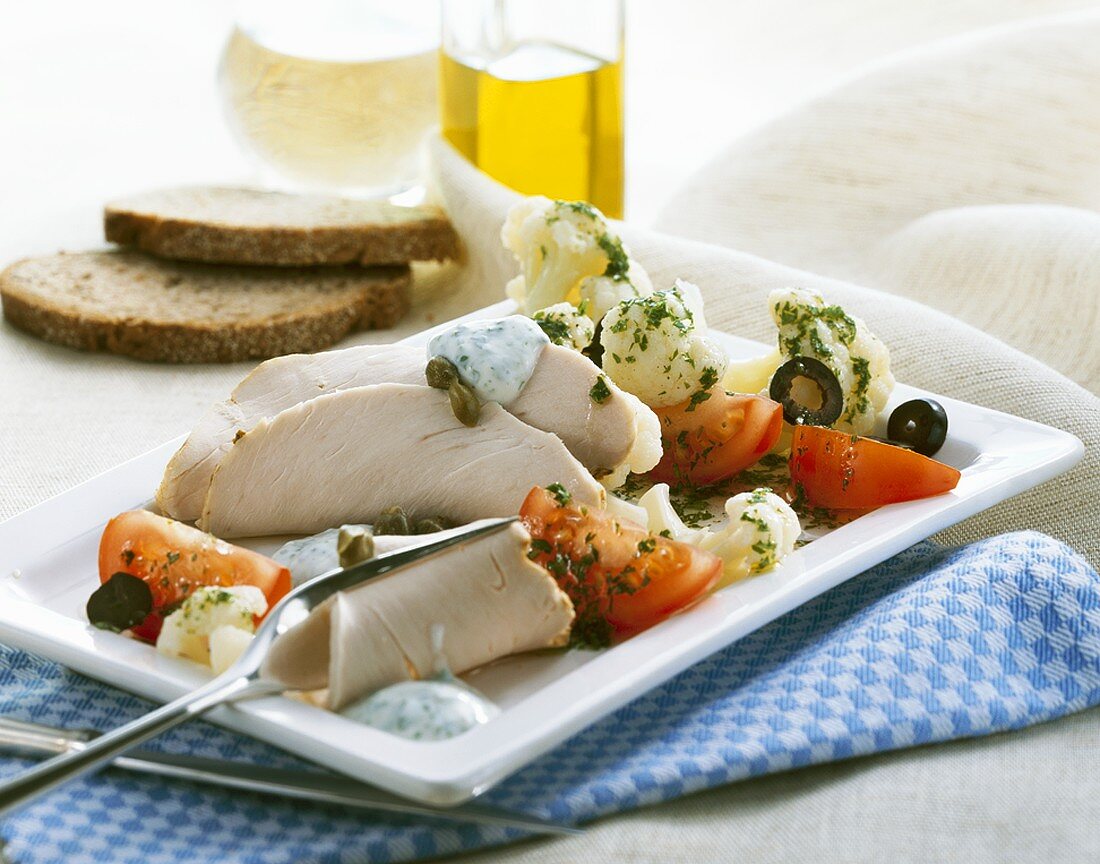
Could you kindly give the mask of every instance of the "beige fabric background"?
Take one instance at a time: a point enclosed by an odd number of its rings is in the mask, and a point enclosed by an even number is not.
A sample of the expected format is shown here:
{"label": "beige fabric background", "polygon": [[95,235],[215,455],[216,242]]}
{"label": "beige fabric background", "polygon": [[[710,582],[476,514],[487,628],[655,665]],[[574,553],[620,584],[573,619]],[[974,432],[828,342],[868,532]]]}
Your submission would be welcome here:
{"label": "beige fabric background", "polygon": [[1089,342],[1100,333],[1100,180],[1100,51],[1100,17],[1091,12],[1020,22],[918,48],[861,71],[859,75],[737,140],[676,193],[657,221],[661,229],[926,302],[963,319],[1055,367],[1095,393],[1100,392],[1100,354]]}
{"label": "beige fabric background", "polygon": [[[629,238],[660,283],[684,275],[705,287],[715,322],[753,337],[767,332],[759,297],[773,284],[814,284],[865,313],[890,344],[905,380],[1051,421],[1095,442],[1096,397],[978,331],[993,333],[1061,368],[1096,393],[1094,227],[1086,210],[1095,206],[1096,22],[1091,16],[1068,22],[1025,23],[886,61],[800,107],[790,104],[833,75],[917,43],[1010,19],[1090,5],[1090,0],[842,0],[746,2],[636,0],[630,3],[628,113],[631,213],[643,223],[703,160],[717,159],[663,208],[659,227],[731,249],[629,231]],[[1094,711],[1041,728],[807,770],[742,784],[601,822],[578,840],[545,841],[470,857],[469,861],[562,862],[590,859],[650,862],[772,861],[1095,860],[1100,857],[1095,770],[1100,712]],[[210,73],[228,22],[221,0],[103,0],[97,4],[44,0],[7,8],[0,34],[0,115],[11,124],[0,140],[0,258],[96,242],[98,205],[107,197],[151,184],[246,178],[248,169],[219,124]],[[0,519],[179,434],[248,367],[164,368],[44,346],[0,324]],[[490,241],[505,200],[456,168],[449,172],[452,206],[472,241],[475,265],[439,295],[440,281],[421,280],[421,303],[400,332],[418,329],[497,294],[506,263]],[[1040,525],[1096,555],[1097,530],[1087,505],[1097,493],[1096,450],[1072,478],[953,533],[954,540],[1010,524]],[[977,330],[866,292],[857,283],[910,294],[967,318]],[[944,208],[988,205],[997,213],[975,213]],[[928,177],[910,172],[910,154]]]}

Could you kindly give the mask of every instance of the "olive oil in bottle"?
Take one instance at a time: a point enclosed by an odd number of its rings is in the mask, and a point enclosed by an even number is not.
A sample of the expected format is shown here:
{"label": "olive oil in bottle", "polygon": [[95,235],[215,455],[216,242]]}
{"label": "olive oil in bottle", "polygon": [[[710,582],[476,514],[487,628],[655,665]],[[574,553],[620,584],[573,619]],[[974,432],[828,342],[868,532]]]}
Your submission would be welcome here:
{"label": "olive oil in bottle", "polygon": [[463,154],[489,175],[524,194],[542,194],[561,199],[588,200],[612,218],[623,216],[623,128],[621,60],[613,62],[550,42],[522,42],[506,54],[487,62],[442,54],[440,64],[441,117],[444,136]]}

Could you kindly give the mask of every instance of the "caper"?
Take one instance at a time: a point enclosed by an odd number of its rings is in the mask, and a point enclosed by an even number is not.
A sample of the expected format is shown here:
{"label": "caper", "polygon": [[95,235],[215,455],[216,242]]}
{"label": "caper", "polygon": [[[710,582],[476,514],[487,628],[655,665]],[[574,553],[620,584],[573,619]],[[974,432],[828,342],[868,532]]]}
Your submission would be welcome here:
{"label": "caper", "polygon": [[445,526],[441,522],[436,519],[428,518],[417,521],[413,527],[413,533],[418,535],[434,533],[445,530]]}
{"label": "caper", "polygon": [[374,523],[373,529],[374,535],[409,535],[411,531],[410,520],[402,507],[396,506],[383,510]]}
{"label": "caper", "polygon": [[372,535],[362,527],[345,526],[340,528],[337,540],[337,547],[340,567],[347,568],[372,558],[375,550]]}
{"label": "caper", "polygon": [[429,360],[425,370],[426,379],[429,386],[438,389],[448,389],[452,383],[458,379],[458,373],[454,364],[442,356],[435,356]]}
{"label": "caper", "polygon": [[474,392],[470,387],[456,378],[447,389],[453,413],[460,422],[469,427],[476,426],[480,415],[481,404]]}

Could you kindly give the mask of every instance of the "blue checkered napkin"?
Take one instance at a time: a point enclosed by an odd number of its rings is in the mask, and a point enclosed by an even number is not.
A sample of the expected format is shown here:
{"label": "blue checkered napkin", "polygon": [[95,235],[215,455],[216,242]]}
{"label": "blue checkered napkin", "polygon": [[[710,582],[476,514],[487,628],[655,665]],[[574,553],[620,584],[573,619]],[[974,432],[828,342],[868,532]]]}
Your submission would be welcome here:
{"label": "blue checkered napkin", "polygon": [[[714,656],[586,731],[490,792],[487,802],[562,820],[585,820],[756,775],[873,752],[1010,729],[1050,719],[1100,702],[1100,577],[1075,553],[1044,535],[1017,532],[952,551],[926,542],[863,574]],[[255,862],[391,862],[441,855],[516,839],[518,832],[383,817],[111,772],[67,786],[1,826],[15,862],[132,862],[142,864],[183,861]],[[148,709],[144,702],[20,652],[0,648],[0,711],[51,724],[112,727]],[[159,742],[165,749],[288,766],[299,764],[283,752],[203,723],[175,730]],[[0,772],[10,774],[27,764],[11,759],[0,761]]]}

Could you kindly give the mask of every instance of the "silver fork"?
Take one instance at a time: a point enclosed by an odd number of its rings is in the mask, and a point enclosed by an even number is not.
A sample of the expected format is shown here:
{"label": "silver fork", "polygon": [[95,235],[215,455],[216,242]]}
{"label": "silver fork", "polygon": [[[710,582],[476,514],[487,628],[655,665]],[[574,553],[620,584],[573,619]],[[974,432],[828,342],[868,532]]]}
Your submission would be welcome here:
{"label": "silver fork", "polygon": [[272,644],[277,637],[307,617],[311,611],[335,593],[352,588],[371,578],[396,571],[458,543],[501,530],[516,521],[516,516],[487,521],[477,525],[448,531],[446,536],[373,558],[343,570],[335,570],[300,585],[276,604],[265,617],[248,648],[232,666],[202,687],[139,718],[96,738],[80,749],[48,760],[0,785],[0,815],[6,814],[28,803],[69,780],[102,766],[136,745],[219,706],[282,693],[289,688],[263,674],[264,661]]}

